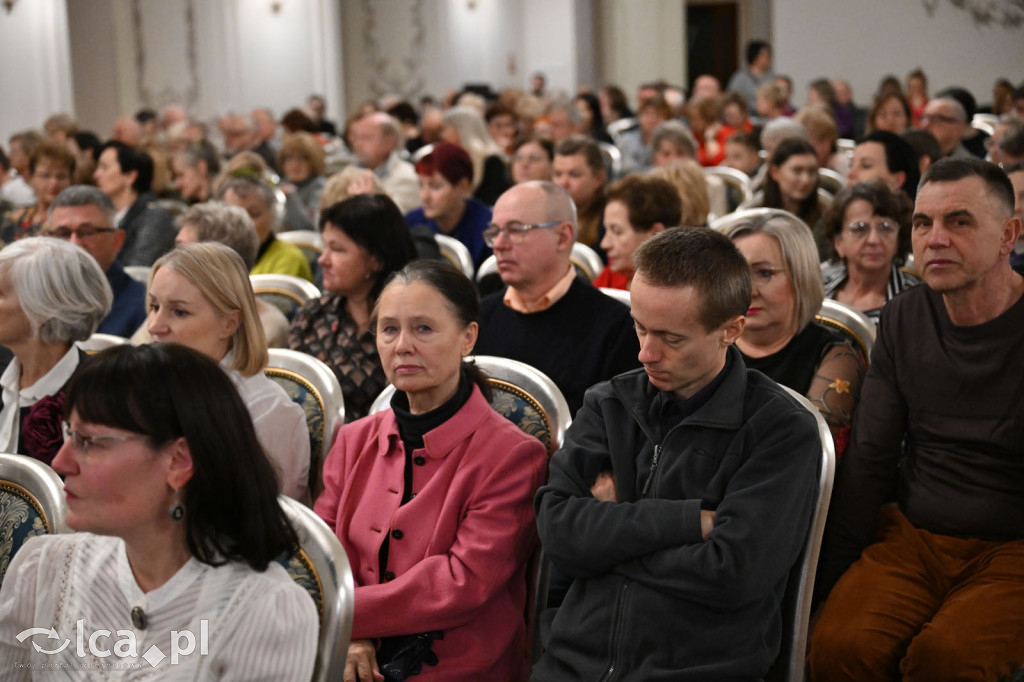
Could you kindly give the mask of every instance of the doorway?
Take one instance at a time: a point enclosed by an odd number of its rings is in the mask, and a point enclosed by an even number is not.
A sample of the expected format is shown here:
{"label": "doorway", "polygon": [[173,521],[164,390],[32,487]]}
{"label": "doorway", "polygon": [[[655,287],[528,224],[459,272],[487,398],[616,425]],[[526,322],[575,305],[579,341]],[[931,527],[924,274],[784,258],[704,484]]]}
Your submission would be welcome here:
{"label": "doorway", "polygon": [[687,78],[690,91],[697,76],[704,74],[714,75],[720,82],[724,90],[730,77],[738,68],[738,55],[739,11],[737,2],[716,2],[712,4],[687,4],[687,61],[688,69]]}

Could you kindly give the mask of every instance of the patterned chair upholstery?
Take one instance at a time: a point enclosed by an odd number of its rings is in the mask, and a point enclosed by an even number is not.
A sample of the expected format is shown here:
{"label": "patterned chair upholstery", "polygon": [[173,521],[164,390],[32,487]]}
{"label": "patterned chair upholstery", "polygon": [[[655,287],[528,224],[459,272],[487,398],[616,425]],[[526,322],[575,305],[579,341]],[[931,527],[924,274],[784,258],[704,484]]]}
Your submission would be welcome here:
{"label": "patterned chair upholstery", "polygon": [[474,266],[472,257],[467,247],[460,241],[448,235],[442,234],[435,234],[434,237],[441,253],[444,258],[462,272],[471,280],[474,278]]}
{"label": "patterned chair upholstery", "polygon": [[293,319],[298,310],[306,301],[320,297],[321,292],[314,284],[301,278],[282,274],[260,274],[249,276],[256,298],[279,309],[289,321]]}
{"label": "patterned chair upholstery", "polygon": [[279,501],[299,537],[299,550],[292,555],[278,560],[295,582],[307,590],[316,605],[320,623],[317,659],[312,680],[318,682],[343,679],[347,648],[350,643],[354,602],[354,580],[344,549],[333,532],[312,510],[293,499],[280,495]]}
{"label": "patterned chair upholstery", "polygon": [[344,421],[344,403],[341,388],[337,378],[327,365],[318,359],[298,351],[283,349],[269,349],[269,361],[264,374],[283,388],[292,400],[302,408],[306,416],[310,439],[310,490],[314,501],[323,488],[322,469],[324,460],[332,444],[336,431]]}
{"label": "patterned chair upholstery", "polygon": [[[538,370],[524,363],[500,357],[480,355],[468,357],[489,377],[493,393],[491,404],[494,409],[514,423],[523,431],[538,438],[546,447],[549,455],[559,448],[571,420],[568,406],[560,391],[551,379]],[[370,409],[371,414],[388,408],[395,389],[390,383],[374,401]]]}
{"label": "patterned chair upholstery", "polygon": [[62,480],[50,467],[30,457],[16,454],[0,454],[0,585],[13,557],[23,544],[31,537],[47,534],[70,532],[64,521],[65,505]]}
{"label": "patterned chair upholstery", "polygon": [[819,410],[805,397],[785,386],[781,387],[814,416],[817,424],[821,446],[821,459],[817,500],[804,546],[794,566],[791,570],[782,602],[782,638],[780,652],[773,666],[765,678],[766,682],[803,682],[806,677],[806,665],[805,660],[815,577],[827,513],[829,507],[836,465],[834,444],[830,431]]}
{"label": "patterned chair upholstery", "polygon": [[819,312],[815,318],[816,323],[843,334],[861,354],[866,368],[869,362],[871,352],[876,336],[876,326],[871,320],[861,312],[832,299],[825,299]]}

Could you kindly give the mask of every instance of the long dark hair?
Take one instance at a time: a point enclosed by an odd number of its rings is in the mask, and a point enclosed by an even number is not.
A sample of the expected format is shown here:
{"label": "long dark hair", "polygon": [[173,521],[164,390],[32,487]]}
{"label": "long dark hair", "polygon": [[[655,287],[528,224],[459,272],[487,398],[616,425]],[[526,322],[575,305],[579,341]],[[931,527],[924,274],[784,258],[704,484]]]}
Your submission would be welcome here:
{"label": "long dark hair", "polygon": [[[809,155],[817,159],[817,154],[814,148],[808,141],[801,138],[787,138],[780,143],[771,156],[769,162],[771,167],[779,168],[789,159],[794,156]],[[817,183],[807,197],[801,201],[797,216],[813,228],[821,215],[818,204]],[[777,181],[772,178],[770,172],[765,175],[764,192],[764,207],[785,209],[780,187]]]}
{"label": "long dark hair", "polygon": [[370,293],[371,303],[378,298],[389,276],[417,257],[416,249],[403,215],[394,202],[384,194],[360,194],[348,198],[329,207],[321,213],[319,223],[321,233],[328,223],[340,230],[379,261],[381,267]]}
{"label": "long dark hair", "polygon": [[[473,322],[479,322],[480,301],[476,286],[459,270],[446,261],[427,259],[420,259],[408,263],[405,267],[391,275],[384,287],[385,289],[394,283],[405,285],[419,282],[429,286],[442,295],[449,310],[464,328]],[[492,395],[488,377],[472,362],[462,360],[462,370],[480,389],[486,399],[490,402]],[[378,312],[375,307],[371,319],[371,328],[375,329]]]}
{"label": "long dark hair", "polygon": [[123,345],[108,349],[88,359],[74,376],[67,391],[64,411],[66,419],[73,410],[81,420],[145,435],[154,449],[184,436],[192,456],[193,475],[183,488],[184,519],[187,548],[197,560],[215,566],[231,561],[241,561],[262,572],[272,560],[298,546],[296,534],[277,501],[277,478],[257,439],[250,414],[227,374],[216,362],[197,351],[173,343],[137,346]]}

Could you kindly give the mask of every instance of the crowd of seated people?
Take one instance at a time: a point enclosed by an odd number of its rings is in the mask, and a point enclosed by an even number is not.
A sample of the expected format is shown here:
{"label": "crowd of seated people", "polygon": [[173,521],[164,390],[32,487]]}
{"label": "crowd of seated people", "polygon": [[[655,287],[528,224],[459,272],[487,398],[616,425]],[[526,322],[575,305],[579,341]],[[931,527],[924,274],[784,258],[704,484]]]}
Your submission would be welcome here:
{"label": "crowd of seated people", "polygon": [[[980,590],[992,569],[973,565],[1020,559],[1024,525],[1008,501],[1021,489],[1015,387],[985,397],[978,377],[1014,376],[999,360],[1019,330],[1024,208],[1024,88],[998,81],[988,109],[960,86],[930,92],[923,70],[885,79],[862,107],[842,78],[811,81],[805,105],[791,100],[792,83],[771,69],[771,45],[754,40],[745,66],[726,86],[705,73],[689,92],[659,80],[642,84],[634,103],[614,84],[572,93],[504,91],[491,101],[476,92],[450,93],[439,102],[390,99],[363,103],[335,126],[317,96],[278,119],[266,108],[198,122],[178,107],[118,119],[104,142],[63,114],[9,138],[9,158],[0,153],[0,314],[0,447],[50,463],[64,476],[77,476],[91,433],[145,434],[157,451],[153,425],[62,404],[88,360],[75,344],[99,330],[142,344],[182,344],[213,360],[231,380],[281,493],[313,505],[348,552],[356,580],[356,617],[348,660],[353,679],[373,680],[415,646],[423,679],[522,679],[527,672],[526,576],[540,518],[540,540],[564,542],[576,522],[586,526],[573,542],[622,530],[612,519],[644,520],[662,500],[685,501],[685,530],[664,530],[587,568],[560,549],[553,558],[553,599],[588,613],[586,586],[629,575],[657,594],[688,600],[688,588],[664,576],[670,566],[714,584],[681,555],[733,551],[748,514],[736,496],[750,470],[721,463],[703,492],[662,479],[657,454],[676,426],[723,408],[719,391],[749,391],[748,400],[780,400],[763,376],[806,397],[826,421],[841,460],[818,597],[825,627],[812,639],[810,667],[817,679],[936,679],[940,650],[957,680],[965,650],[984,651],[985,679],[1005,679],[1024,663],[1024,624],[1011,607],[992,615],[993,628],[1018,637],[1000,653],[982,637],[954,646],[943,630],[960,617],[982,634],[990,621],[943,593]],[[488,408],[487,384],[463,358],[474,353],[522,361],[548,375],[579,422],[549,486],[531,503],[546,477],[542,449]],[[264,374],[269,346],[287,347],[322,361],[341,385],[346,417],[321,471],[312,472],[307,415]],[[598,647],[573,646],[568,615],[561,615],[534,679],[559,679],[589,669]],[[881,574],[886,585],[876,602],[897,609],[905,592],[926,593],[936,608],[900,625],[845,613],[863,610],[856,597]],[[247,275],[298,276],[321,290],[290,316],[254,297]],[[814,321],[827,298],[874,323],[879,340],[869,358],[855,340]],[[759,612],[764,650],[733,662],[724,677],[759,679],[778,648],[777,613]],[[906,542],[971,559],[967,568],[946,557],[931,566],[939,585],[903,584]],[[658,636],[627,657],[639,680],[662,667],[718,665],[660,656]],[[479,282],[449,266],[445,235],[464,245]],[[679,272],[660,258],[686,242],[726,269],[680,258]],[[627,438],[594,415],[631,413],[644,433]],[[806,533],[806,486],[793,498],[794,532]],[[280,234],[314,231],[315,260]],[[969,503],[968,492],[993,498],[961,515],[941,503]],[[372,415],[370,406],[389,383],[397,390],[389,407]],[[122,528],[79,522],[77,529],[131,539]],[[242,551],[225,555],[230,567],[263,570]],[[752,593],[751,603],[777,603],[777,584]],[[733,290],[712,295],[711,283],[729,275]],[[495,452],[486,471],[471,451]],[[190,544],[184,562],[211,558]],[[318,501],[309,496],[314,478],[326,486]],[[21,608],[5,590],[0,610]],[[601,293],[599,287],[629,291],[632,299]],[[1021,586],[1019,569],[997,578]],[[635,512],[609,510],[608,503],[636,505]],[[1020,606],[1010,588],[998,597]],[[30,554],[21,573],[42,560]]]}

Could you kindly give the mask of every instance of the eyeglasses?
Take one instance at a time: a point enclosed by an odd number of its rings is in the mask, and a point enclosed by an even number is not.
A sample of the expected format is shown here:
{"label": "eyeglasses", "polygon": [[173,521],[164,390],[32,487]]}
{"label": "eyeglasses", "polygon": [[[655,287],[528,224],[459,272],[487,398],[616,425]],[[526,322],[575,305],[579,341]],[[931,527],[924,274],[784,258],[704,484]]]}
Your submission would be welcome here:
{"label": "eyeglasses", "polygon": [[751,268],[751,274],[752,282],[755,287],[767,286],[776,274],[786,272],[786,268],[779,266],[761,266],[763,267]]}
{"label": "eyeglasses", "polygon": [[539,154],[517,154],[512,157],[512,163],[528,162],[531,163],[539,163],[546,160],[546,156]]}
{"label": "eyeglasses", "polygon": [[494,223],[489,224],[482,234],[486,245],[492,249],[499,234],[504,233],[511,243],[521,243],[529,232],[536,229],[545,228],[550,228],[560,225],[565,221],[551,221],[542,223],[528,224],[513,221],[508,223],[503,227]]}
{"label": "eyeglasses", "polygon": [[867,222],[861,221],[850,223],[844,228],[850,236],[856,239],[863,239],[868,235],[873,226],[880,237],[890,237],[896,234],[899,229],[899,224],[893,221],[883,220],[873,225]]}
{"label": "eyeglasses", "polygon": [[102,435],[86,436],[75,430],[71,429],[67,422],[62,422],[62,430],[65,441],[71,441],[76,449],[80,451],[84,454],[88,454],[91,448],[96,445],[102,448],[109,447],[109,444],[118,443],[141,438],[148,438],[143,434],[121,435]]}
{"label": "eyeglasses", "polygon": [[929,121],[933,121],[950,124],[961,122],[958,118],[942,114],[934,113],[929,114],[922,114],[921,119],[922,123],[928,123]]}
{"label": "eyeglasses", "polygon": [[116,228],[108,227],[83,226],[76,229],[61,227],[48,229],[43,231],[43,235],[64,240],[69,240],[73,234],[80,239],[87,239],[99,234],[116,232]]}

